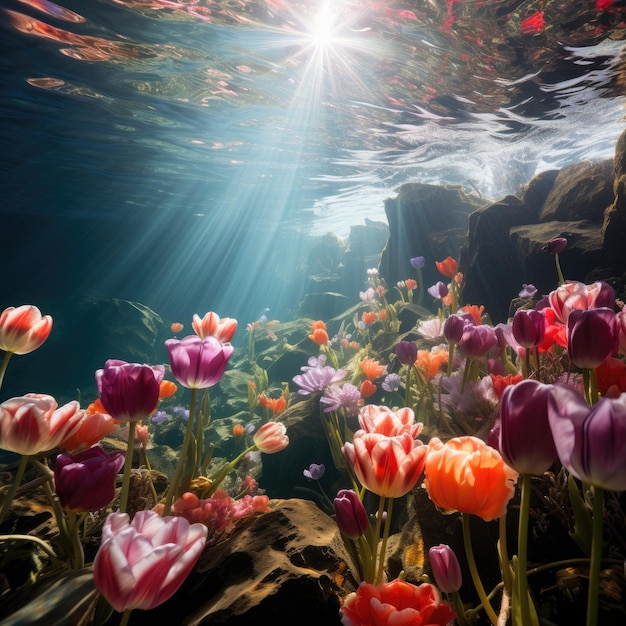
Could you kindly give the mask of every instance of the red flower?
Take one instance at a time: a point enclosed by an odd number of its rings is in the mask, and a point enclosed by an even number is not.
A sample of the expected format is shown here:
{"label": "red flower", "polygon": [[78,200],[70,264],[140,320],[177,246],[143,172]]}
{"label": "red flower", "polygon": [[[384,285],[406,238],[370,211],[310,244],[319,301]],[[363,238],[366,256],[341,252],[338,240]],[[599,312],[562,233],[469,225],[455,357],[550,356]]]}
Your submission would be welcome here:
{"label": "red flower", "polygon": [[505,376],[501,375],[489,374],[491,379],[494,390],[498,398],[500,399],[505,388],[511,385],[513,385],[522,381],[523,377],[519,374],[515,375],[507,375]]}
{"label": "red flower", "polygon": [[421,624],[432,626],[446,626],[455,617],[455,613],[446,603],[442,603],[437,589],[431,584],[425,583],[416,586],[401,580],[397,579],[378,586],[367,583],[361,583],[356,592],[347,597],[341,610],[343,616],[342,623],[357,626],[365,625],[378,626],[417,626]]}
{"label": "red flower", "polygon": [[542,11],[538,11],[533,14],[521,22],[521,29],[524,34],[537,34],[541,33],[545,25],[544,12]]}
{"label": "red flower", "polygon": [[454,278],[458,271],[458,264],[456,260],[449,255],[447,258],[439,262],[435,262],[438,271],[444,276],[450,278]]}

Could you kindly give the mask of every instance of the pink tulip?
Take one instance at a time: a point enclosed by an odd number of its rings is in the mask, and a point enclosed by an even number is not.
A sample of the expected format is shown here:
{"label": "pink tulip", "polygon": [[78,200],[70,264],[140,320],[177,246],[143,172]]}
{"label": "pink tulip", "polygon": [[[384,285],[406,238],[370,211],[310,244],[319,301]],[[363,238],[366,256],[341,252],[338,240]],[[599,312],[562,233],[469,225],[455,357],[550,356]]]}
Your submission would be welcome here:
{"label": "pink tulip", "polygon": [[203,339],[194,335],[188,335],[181,340],[169,339],[164,343],[169,354],[172,374],[180,384],[188,388],[203,389],[215,385],[222,377],[234,349],[229,343],[223,344],[212,335]]}
{"label": "pink tulip", "polygon": [[615,305],[615,293],[613,289],[609,284],[602,281],[598,281],[590,285],[575,281],[570,281],[559,287],[548,295],[549,304],[559,321],[566,323],[570,313],[574,310],[585,310],[593,308],[607,307],[613,309]]}
{"label": "pink tulip", "polygon": [[213,312],[208,312],[202,319],[196,314],[193,315],[192,327],[197,335],[202,339],[211,336],[215,337],[221,344],[230,342],[236,330],[238,322],[232,318],[222,318],[221,320],[219,315]]}
{"label": "pink tulip", "polygon": [[23,396],[10,399],[0,404],[0,448],[24,455],[31,455],[51,450],[59,446],[61,442],[71,435],[83,416],[83,412],[75,400],[59,408],[56,401],[51,395],[30,393]]}
{"label": "pink tulip", "polygon": [[24,305],[17,307],[9,307],[0,314],[0,350],[20,355],[29,353],[40,347],[47,339],[51,331],[52,325],[52,319],[51,315],[42,316],[40,311],[35,305]]}
{"label": "pink tulip", "polygon": [[162,517],[153,511],[143,510],[136,513],[131,523],[126,513],[113,513],[107,517],[102,530],[101,544],[94,561],[94,582],[99,591],[114,609],[119,612],[136,608],[149,610],[165,602],[177,591],[194,567],[204,548],[208,531],[207,526],[199,523],[191,524],[183,517]]}
{"label": "pink tulip", "polygon": [[103,370],[96,371],[96,380],[101,396],[101,402],[107,412],[114,418],[122,422],[131,421],[136,422],[150,415],[156,408],[159,398],[160,384],[163,379],[164,373],[164,366],[152,366],[111,359],[107,361]]}
{"label": "pink tulip", "polygon": [[254,436],[254,445],[262,452],[268,454],[276,453],[286,448],[289,443],[289,439],[286,433],[286,428],[284,424],[279,422],[267,422],[258,429]]}
{"label": "pink tulip", "polygon": [[382,434],[388,436],[395,436],[406,432],[410,432],[412,438],[416,438],[422,430],[423,425],[421,422],[415,423],[415,417],[414,412],[411,408],[405,407],[399,409],[395,412],[385,406],[366,405],[359,410],[358,420],[361,427],[365,432],[372,432]]}
{"label": "pink tulip", "polygon": [[109,505],[115,494],[116,475],[124,463],[124,452],[116,452],[109,456],[100,446],[94,446],[75,455],[59,454],[56,460],[54,470],[54,480],[56,491],[62,507],[68,511],[81,512],[96,511]]}
{"label": "pink tulip", "polygon": [[352,466],[358,479],[367,489],[380,496],[387,497],[401,497],[410,491],[415,485],[423,470],[428,447],[424,445],[418,440],[414,440],[410,433],[406,431],[399,435],[391,437],[378,433],[370,433],[363,431],[356,431],[352,443],[345,443],[342,449],[344,455]]}

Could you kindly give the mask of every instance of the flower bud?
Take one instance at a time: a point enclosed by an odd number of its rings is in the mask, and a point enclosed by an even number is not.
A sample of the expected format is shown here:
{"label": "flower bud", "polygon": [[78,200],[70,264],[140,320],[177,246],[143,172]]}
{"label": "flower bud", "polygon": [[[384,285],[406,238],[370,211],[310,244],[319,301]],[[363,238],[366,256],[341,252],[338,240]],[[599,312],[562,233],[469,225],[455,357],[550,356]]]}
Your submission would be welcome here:
{"label": "flower bud", "polygon": [[365,533],[369,523],[367,513],[361,501],[356,493],[352,490],[342,489],[337,493],[337,497],[334,500],[334,507],[336,515],[336,522],[339,529],[345,536],[353,540],[357,539]]}
{"label": "flower bud", "polygon": [[447,593],[453,593],[458,591],[462,584],[462,576],[460,566],[457,558],[453,550],[447,544],[439,544],[441,545],[431,547],[429,551],[429,560],[433,576],[437,585],[442,592]]}

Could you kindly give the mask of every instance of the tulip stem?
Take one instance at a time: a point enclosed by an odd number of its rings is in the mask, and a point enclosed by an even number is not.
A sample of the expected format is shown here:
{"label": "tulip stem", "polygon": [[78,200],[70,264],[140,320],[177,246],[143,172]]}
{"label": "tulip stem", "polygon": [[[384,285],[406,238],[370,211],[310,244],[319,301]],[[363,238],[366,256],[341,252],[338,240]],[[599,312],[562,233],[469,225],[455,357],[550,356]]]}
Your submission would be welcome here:
{"label": "tulip stem", "polygon": [[122,484],[120,499],[120,513],[127,513],[127,508],[130,485],[130,478],[133,456],[136,422],[134,421],[129,421],[129,427],[127,448],[126,450]]}
{"label": "tulip stem", "polygon": [[554,255],[557,273],[558,276],[559,286],[561,286],[565,284],[565,280],[562,271],[559,258],[559,254],[555,253]]}
{"label": "tulip stem", "polygon": [[508,546],[506,533],[507,527],[507,517],[506,512],[499,519],[499,530],[498,553],[503,583],[505,588],[510,595],[512,593],[513,577],[508,552]]}
{"label": "tulip stem", "polygon": [[384,505],[385,497],[380,496],[379,501],[379,505],[376,517],[376,521],[374,531],[372,538],[372,559],[370,571],[366,579],[367,583],[377,584],[377,567],[379,555],[379,550],[378,550],[381,526],[384,509]]}
{"label": "tulip stem", "polygon": [[378,570],[377,574],[376,583],[379,585],[383,583],[385,559],[387,545],[390,529],[393,504],[393,498],[388,498],[387,514],[383,534],[383,538],[379,556]]}
{"label": "tulip stem", "polygon": [[127,625],[129,621],[130,615],[133,609],[126,609],[123,613],[119,623],[119,626],[127,626]]}
{"label": "tulip stem", "polygon": [[14,353],[10,351],[6,352],[1,365],[0,366],[0,389],[2,386],[3,381],[8,365],[10,359],[13,354]]}
{"label": "tulip stem", "polygon": [[53,559],[58,559],[58,557],[51,546],[45,541],[37,537],[32,535],[15,534],[13,535],[0,535],[0,543],[4,541],[29,542],[33,542],[37,545]]}
{"label": "tulip stem", "polygon": [[490,603],[479,575],[476,564],[473,550],[471,542],[470,529],[470,515],[466,513],[462,513],[463,534],[465,551],[472,579],[482,605],[492,625],[496,626],[498,617]]}
{"label": "tulip stem", "polygon": [[524,473],[520,475],[522,479],[521,490],[521,497],[519,515],[517,568],[515,582],[517,588],[518,602],[520,603],[521,615],[521,624],[527,626],[536,623],[536,619],[531,621],[531,615],[530,600],[528,590],[527,570],[528,566],[527,555],[528,525],[530,506],[531,478],[530,474]]}
{"label": "tulip stem", "polygon": [[589,569],[589,581],[586,626],[596,626],[597,622],[599,605],[599,586],[600,578],[601,560],[603,549],[603,539],[602,535],[603,521],[604,489],[594,485],[593,490],[593,500],[592,505],[593,517],[591,559]]}
{"label": "tulip stem", "polygon": [[[5,495],[0,510],[0,524],[3,522],[4,518],[10,507],[18,487],[22,480],[29,460],[29,455],[22,455],[13,483]],[[5,356],[5,363],[7,360]],[[6,354],[12,354],[11,352]]]}
{"label": "tulip stem", "polygon": [[171,506],[179,488],[179,483],[181,478],[184,465],[189,460],[191,443],[193,431],[193,423],[195,415],[196,394],[197,390],[191,387],[190,410],[180,455],[172,481],[168,489],[163,514],[164,517],[170,515],[171,510]]}

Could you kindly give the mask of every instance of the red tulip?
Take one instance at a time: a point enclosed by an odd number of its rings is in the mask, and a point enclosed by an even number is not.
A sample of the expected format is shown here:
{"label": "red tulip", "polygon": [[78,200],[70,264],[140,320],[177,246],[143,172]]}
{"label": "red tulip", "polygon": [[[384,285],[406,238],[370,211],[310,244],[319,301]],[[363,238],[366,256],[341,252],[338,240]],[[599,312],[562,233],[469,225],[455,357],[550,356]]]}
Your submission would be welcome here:
{"label": "red tulip", "polygon": [[458,264],[456,260],[449,256],[441,262],[435,262],[438,271],[444,276],[450,278],[454,278],[458,271]]}
{"label": "red tulip", "polygon": [[130,609],[152,609],[169,599],[179,588],[195,565],[205,546],[208,529],[203,523],[190,524],[184,517],[162,517],[153,511],[143,510],[136,513],[131,523],[126,513],[113,513],[108,516],[102,530],[101,544],[94,561],[94,582],[99,591],[114,609],[120,612]]}
{"label": "red tulip", "polygon": [[72,401],[59,408],[56,401],[52,396],[43,394],[30,393],[23,396],[10,399],[0,404],[0,448],[24,455],[31,455],[54,449],[65,439],[73,433],[83,415],[78,402]]}
{"label": "red tulip", "polygon": [[53,318],[49,315],[42,316],[40,311],[35,305],[24,305],[17,307],[8,307],[0,315],[0,350],[20,355],[29,353],[40,347],[47,339],[51,331]]}
{"label": "red tulip", "polygon": [[356,592],[349,595],[341,608],[342,622],[345,626],[409,626],[423,625],[436,626],[445,626],[453,620],[455,613],[450,606],[441,601],[437,588],[427,582],[415,586],[398,578],[390,582],[377,586],[367,583],[361,583]]}
{"label": "red tulip", "polygon": [[68,511],[81,512],[96,511],[109,505],[115,494],[116,475],[124,463],[124,452],[117,452],[109,456],[100,446],[94,446],[75,455],[59,454],[56,460],[54,470],[54,480],[56,491],[62,507]]}
{"label": "red tulip", "polygon": [[428,448],[418,440],[414,440],[410,433],[406,431],[396,436],[388,436],[378,433],[370,433],[363,431],[356,431],[352,443],[345,443],[342,449],[344,454],[353,467],[358,480],[368,489],[379,496],[388,497],[401,497],[407,493],[413,488],[423,471],[425,459]]}

